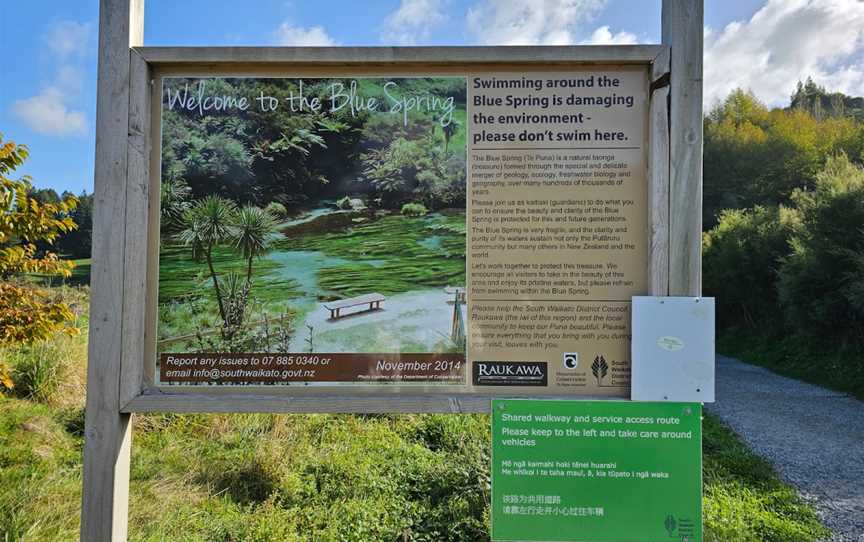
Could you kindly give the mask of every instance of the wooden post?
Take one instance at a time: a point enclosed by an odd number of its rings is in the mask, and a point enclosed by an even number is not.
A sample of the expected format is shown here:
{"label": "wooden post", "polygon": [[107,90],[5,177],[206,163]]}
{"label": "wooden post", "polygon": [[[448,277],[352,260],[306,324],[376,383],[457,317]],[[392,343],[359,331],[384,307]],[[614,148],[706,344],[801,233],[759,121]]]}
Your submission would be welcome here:
{"label": "wooden post", "polygon": [[701,296],[702,168],[703,135],[702,102],[703,30],[703,0],[662,0],[662,43],[669,46],[671,51],[670,110],[670,223],[669,252],[670,256],[669,283],[670,296]]}
{"label": "wooden post", "polygon": [[123,329],[125,234],[129,123],[130,77],[130,47],[143,44],[143,22],[144,0],[100,0],[98,80],[96,126],[95,196],[91,277],[91,295],[85,433],[83,488],[80,535],[82,541],[126,541],[127,529],[129,464],[132,431],[129,414],[120,413],[120,378]]}

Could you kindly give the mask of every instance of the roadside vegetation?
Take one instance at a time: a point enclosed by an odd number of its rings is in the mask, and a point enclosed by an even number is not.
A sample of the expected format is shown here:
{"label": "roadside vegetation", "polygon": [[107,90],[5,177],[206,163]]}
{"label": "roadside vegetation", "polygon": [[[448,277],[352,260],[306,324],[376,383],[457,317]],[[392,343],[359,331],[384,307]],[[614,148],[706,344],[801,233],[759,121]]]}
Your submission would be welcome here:
{"label": "roadside vegetation", "polygon": [[718,298],[719,350],[782,373],[864,397],[864,168],[864,123],[861,119],[863,99],[828,93],[810,81],[799,86],[790,108],[769,110],[751,94],[736,90],[705,119],[705,233],[703,237],[703,277],[705,294]]}
{"label": "roadside vegetation", "polygon": [[[290,541],[335,540],[357,542],[440,541],[488,542],[490,419],[485,415],[135,415],[130,490],[130,541]],[[10,360],[15,387],[0,398],[0,538],[3,542],[76,540],[78,535],[83,441],[83,409],[87,318],[85,312],[75,322],[82,332],[72,337],[61,333],[34,346],[0,347],[0,357]],[[780,481],[768,463],[753,454],[715,418],[707,414],[704,421],[703,462],[705,540],[712,541],[816,542],[826,534],[815,515],[790,486]],[[63,295],[71,305],[86,300],[87,289],[64,288]]]}

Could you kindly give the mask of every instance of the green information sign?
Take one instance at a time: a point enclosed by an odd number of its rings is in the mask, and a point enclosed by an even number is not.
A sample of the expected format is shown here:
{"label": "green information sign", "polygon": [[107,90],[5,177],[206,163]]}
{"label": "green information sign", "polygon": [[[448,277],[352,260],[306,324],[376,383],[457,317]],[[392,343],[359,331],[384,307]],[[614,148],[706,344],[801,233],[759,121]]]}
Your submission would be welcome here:
{"label": "green information sign", "polygon": [[578,542],[701,541],[701,405],[697,403],[650,403],[599,401],[494,400],[492,426],[492,538],[496,541]]}

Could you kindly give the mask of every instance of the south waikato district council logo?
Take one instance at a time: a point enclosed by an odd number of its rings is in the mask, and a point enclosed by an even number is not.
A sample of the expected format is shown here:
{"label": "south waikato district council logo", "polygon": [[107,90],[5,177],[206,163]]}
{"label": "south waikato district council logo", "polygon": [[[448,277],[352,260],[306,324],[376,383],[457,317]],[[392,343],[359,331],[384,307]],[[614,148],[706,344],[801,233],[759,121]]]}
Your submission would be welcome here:
{"label": "south waikato district council logo", "polygon": [[677,518],[671,513],[666,516],[663,524],[669,538],[682,541],[680,542],[693,542],[695,530],[693,521],[691,519]]}
{"label": "south waikato district council logo", "polygon": [[593,375],[597,381],[598,386],[603,386],[603,379],[607,376],[609,368],[608,364],[603,355],[599,355],[595,357],[593,362],[591,366],[591,370]]}

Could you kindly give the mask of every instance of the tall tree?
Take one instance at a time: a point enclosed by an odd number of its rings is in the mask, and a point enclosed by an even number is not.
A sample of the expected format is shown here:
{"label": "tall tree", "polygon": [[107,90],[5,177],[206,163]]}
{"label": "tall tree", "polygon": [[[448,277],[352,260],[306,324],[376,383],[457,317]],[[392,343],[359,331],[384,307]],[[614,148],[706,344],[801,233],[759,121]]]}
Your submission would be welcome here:
{"label": "tall tree", "polygon": [[230,241],[233,231],[232,226],[236,209],[235,203],[215,195],[210,195],[198,201],[184,213],[184,229],[177,235],[181,242],[192,248],[193,256],[197,258],[203,257],[207,264],[213,285],[221,318],[226,323],[226,310],[218,276],[213,265],[213,250],[216,246],[224,244]]}
{"label": "tall tree", "polygon": [[[94,195],[83,192],[77,196],[78,206],[69,214],[78,228],[60,236],[56,244],[58,251],[65,256],[73,258],[89,258],[91,254],[93,209]],[[63,192],[63,198],[68,197],[71,193]]]}
{"label": "tall tree", "polygon": [[247,206],[240,209],[236,214],[234,223],[233,244],[247,261],[246,286],[251,285],[253,265],[253,260],[264,255],[278,238],[277,231],[277,221],[269,211],[253,206]]}

